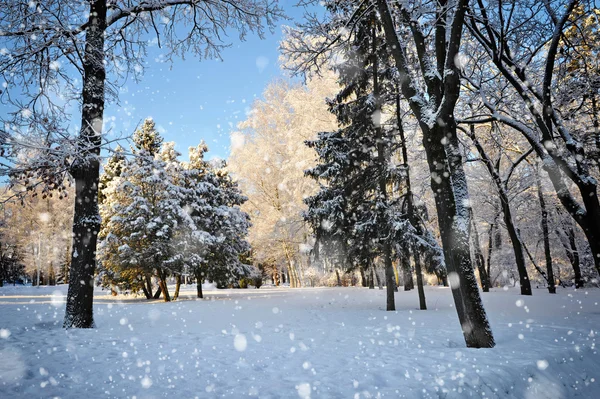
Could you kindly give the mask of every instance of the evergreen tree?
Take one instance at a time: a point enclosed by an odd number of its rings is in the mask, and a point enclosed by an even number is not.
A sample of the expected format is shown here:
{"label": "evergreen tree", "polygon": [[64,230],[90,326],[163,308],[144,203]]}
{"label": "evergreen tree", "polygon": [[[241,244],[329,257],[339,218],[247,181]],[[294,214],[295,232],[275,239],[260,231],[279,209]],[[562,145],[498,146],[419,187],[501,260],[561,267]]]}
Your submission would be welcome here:
{"label": "evergreen tree", "polygon": [[[316,150],[321,164],[307,171],[307,175],[321,181],[320,192],[306,201],[309,207],[307,217],[321,242],[326,235],[328,242],[335,241],[347,260],[346,268],[373,264],[376,257],[381,257],[385,265],[388,294],[387,309],[394,310],[394,277],[392,263],[393,232],[399,228],[398,219],[392,213],[395,203],[389,192],[392,174],[388,164],[393,148],[393,130],[386,127],[382,122],[382,106],[388,96],[386,82],[392,80],[392,72],[387,63],[388,56],[378,37],[378,23],[375,11],[365,3],[364,16],[358,21],[351,41],[345,50],[344,62],[335,67],[339,75],[339,82],[343,89],[329,104],[331,112],[335,114],[341,128],[334,132],[322,132],[317,140],[306,143]],[[354,12],[346,3],[331,2],[327,4],[332,14]]]}
{"label": "evergreen tree", "polygon": [[165,301],[170,301],[167,285],[167,277],[170,272],[178,271],[179,265],[174,259],[175,255],[171,243],[180,222],[186,219],[186,214],[181,206],[180,193],[172,174],[167,170],[168,164],[159,157],[158,150],[162,139],[155,129],[152,121],[146,120],[143,126],[134,135],[134,158],[126,162],[120,176],[113,178],[104,190],[105,200],[100,209],[104,220],[100,237],[102,241],[99,247],[103,268],[113,281],[125,282],[128,288],[142,288],[148,298],[152,297],[151,288],[148,283],[152,274],[158,278],[159,286]]}

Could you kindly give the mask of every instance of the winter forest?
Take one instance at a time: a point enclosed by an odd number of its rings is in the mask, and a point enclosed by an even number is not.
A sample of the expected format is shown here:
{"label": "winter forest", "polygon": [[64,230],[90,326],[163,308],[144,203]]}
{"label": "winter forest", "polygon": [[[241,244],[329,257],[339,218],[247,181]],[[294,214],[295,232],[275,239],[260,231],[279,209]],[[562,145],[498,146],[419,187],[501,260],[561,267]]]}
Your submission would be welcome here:
{"label": "winter forest", "polygon": [[600,4],[591,0],[0,0],[0,398],[166,398],[260,397],[265,398],[599,398],[600,358],[595,341],[600,327]]}

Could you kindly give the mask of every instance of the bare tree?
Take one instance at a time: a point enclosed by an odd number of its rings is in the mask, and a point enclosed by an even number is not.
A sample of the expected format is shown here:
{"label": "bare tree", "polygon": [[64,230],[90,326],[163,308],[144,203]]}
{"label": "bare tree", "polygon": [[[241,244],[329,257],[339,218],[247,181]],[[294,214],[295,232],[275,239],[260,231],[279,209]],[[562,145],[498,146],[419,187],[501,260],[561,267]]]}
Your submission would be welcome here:
{"label": "bare tree", "polygon": [[482,161],[486,167],[496,187],[502,210],[504,217],[504,221],[512,244],[519,275],[520,287],[522,295],[532,295],[531,285],[525,262],[525,254],[521,235],[516,225],[512,210],[508,193],[508,183],[516,167],[531,154],[532,150],[527,151],[521,154],[517,160],[513,161],[505,174],[502,178],[499,171],[500,161],[494,162],[485,150],[475,135],[475,128],[471,124],[470,129],[467,133],[473,142]]}
{"label": "bare tree", "polygon": [[[560,201],[567,211],[584,231],[592,252],[596,269],[600,274],[600,205],[596,181],[593,174],[594,159],[588,155],[588,148],[585,144],[585,137],[576,133],[576,125],[555,98],[564,93],[555,83],[556,62],[569,39],[565,34],[567,29],[577,26],[577,20],[583,15],[590,2],[571,0],[543,1],[498,1],[495,8],[482,0],[477,0],[469,9],[467,17],[469,32],[480,44],[506,85],[515,95],[511,97],[511,103],[519,100],[527,112],[519,114],[512,112],[504,101],[487,88],[485,83],[474,82],[479,88],[481,99],[491,118],[511,127],[520,132],[527,140],[541,160]],[[582,97],[591,99],[593,109],[596,96],[590,97],[588,93],[581,93]],[[566,180],[573,183],[579,193],[573,193]],[[584,12],[574,12],[579,5]]]}
{"label": "bare tree", "polygon": [[[96,245],[100,222],[97,204],[100,154],[103,138],[104,105],[107,95],[116,95],[115,84],[142,69],[141,64],[146,53],[147,37],[155,33],[159,45],[168,48],[168,58],[190,52],[201,58],[217,58],[225,44],[221,39],[229,29],[237,29],[242,40],[249,31],[263,35],[265,26],[273,27],[276,19],[283,15],[273,0],[242,0],[238,1],[216,0],[156,0],[152,1],[112,0],[69,1],[55,0],[32,2],[25,0],[0,0],[0,35],[3,44],[8,50],[0,55],[0,74],[8,85],[1,99],[17,108],[5,122],[1,136],[3,152],[14,160],[3,165],[3,169],[21,177],[37,177],[49,190],[60,186],[65,174],[70,174],[75,181],[76,192],[73,229],[72,261],[64,327],[93,328],[93,281],[96,264]],[[81,107],[81,126],[75,140],[65,126],[65,109],[62,102],[77,99]],[[35,150],[44,155],[29,163],[20,158],[24,150]],[[27,146],[27,137],[35,138],[36,147]],[[33,184],[25,179],[24,184]]]}

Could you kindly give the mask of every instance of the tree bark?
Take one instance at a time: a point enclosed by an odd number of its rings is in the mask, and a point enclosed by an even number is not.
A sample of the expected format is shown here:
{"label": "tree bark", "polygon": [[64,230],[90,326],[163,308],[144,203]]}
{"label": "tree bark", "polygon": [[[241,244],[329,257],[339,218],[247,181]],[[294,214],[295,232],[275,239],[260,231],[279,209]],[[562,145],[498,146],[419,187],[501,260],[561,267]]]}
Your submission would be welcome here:
{"label": "tree bark", "polygon": [[419,300],[420,310],[427,310],[425,295],[424,290],[424,286],[422,272],[421,261],[419,251],[417,247],[415,246],[412,251],[415,264],[415,269],[417,277],[417,285]]}
{"label": "tree bark", "polygon": [[375,276],[377,281],[378,288],[381,290],[383,289],[383,285],[379,275],[379,273],[375,272]]}
{"label": "tree bark", "polygon": [[541,223],[544,245],[544,250],[546,263],[547,275],[548,290],[550,294],[556,294],[556,288],[552,264],[552,260],[550,246],[548,222],[548,213],[543,194],[539,172],[539,167],[536,172],[536,176],[537,193],[541,209],[541,217],[542,215]]}
{"label": "tree bark", "polygon": [[374,273],[373,268],[371,265],[370,272],[369,285],[369,289],[374,289]]}
{"label": "tree bark", "polygon": [[89,22],[86,31],[86,40],[83,64],[82,101],[82,112],[81,129],[78,144],[80,152],[71,167],[71,174],[75,181],[75,202],[73,226],[73,238],[70,273],[65,316],[63,326],[67,328],[94,328],[93,309],[94,275],[96,267],[96,257],[97,237],[100,227],[100,220],[98,208],[98,189],[100,165],[99,160],[103,121],[105,76],[104,35],[106,28],[107,0],[95,0],[90,2]]}
{"label": "tree bark", "polygon": [[141,288],[142,286],[142,290],[147,300],[148,298],[148,300],[152,299],[152,294],[151,296],[147,289],[144,283],[142,281]]}
{"label": "tree bark", "polygon": [[485,265],[483,254],[481,250],[478,231],[471,210],[471,230],[470,234],[472,239],[472,243],[475,260],[477,268],[479,272],[480,281],[482,288],[483,292],[489,292],[490,284],[489,277],[486,270]]}
{"label": "tree bark", "polygon": [[157,269],[157,273],[159,277],[159,285],[161,289],[164,301],[166,302],[170,302],[171,298],[168,291],[167,283],[166,278],[167,280],[167,275],[165,271],[160,269]]}
{"label": "tree bark", "polygon": [[143,283],[145,286],[145,291],[147,292],[147,296],[149,300],[150,299],[153,297],[153,293],[152,284],[151,275],[147,273],[145,276],[144,282]]}
{"label": "tree bark", "polygon": [[177,300],[179,295],[181,284],[181,275],[179,274],[177,274],[175,278],[176,278],[176,286],[175,291],[173,296],[173,300]]}
{"label": "tree bark", "polygon": [[404,291],[408,291],[414,289],[414,283],[413,276],[408,255],[408,251],[405,251],[405,253],[400,259],[402,267],[404,284]]}

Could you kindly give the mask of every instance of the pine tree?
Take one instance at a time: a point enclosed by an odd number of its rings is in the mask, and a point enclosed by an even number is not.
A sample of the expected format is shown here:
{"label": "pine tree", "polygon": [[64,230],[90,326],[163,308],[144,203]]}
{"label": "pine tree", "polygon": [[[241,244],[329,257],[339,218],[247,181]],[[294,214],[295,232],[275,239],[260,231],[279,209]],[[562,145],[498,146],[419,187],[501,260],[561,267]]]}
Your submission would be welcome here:
{"label": "pine tree", "polygon": [[103,268],[113,281],[125,284],[125,288],[142,289],[148,298],[152,297],[151,287],[148,283],[152,274],[158,278],[159,286],[165,301],[170,301],[167,285],[167,276],[179,268],[171,241],[175,234],[179,223],[187,217],[181,206],[180,192],[172,174],[168,170],[168,163],[161,159],[158,153],[162,139],[154,127],[154,121],[146,120],[143,126],[134,135],[134,158],[126,162],[119,176],[112,179],[104,190],[105,200],[101,207],[101,214],[104,220],[99,248]]}
{"label": "pine tree", "polygon": [[[318,139],[306,143],[316,150],[321,164],[307,171],[307,175],[322,182],[319,193],[305,200],[309,207],[306,217],[313,227],[318,239],[336,242],[347,260],[347,268],[373,264],[374,257],[381,256],[385,265],[387,288],[387,310],[394,310],[394,277],[392,263],[393,232],[399,225],[390,213],[394,206],[394,200],[390,196],[388,184],[390,180],[389,160],[392,150],[392,131],[382,124],[382,106],[386,97],[384,81],[391,78],[391,71],[387,64],[387,54],[378,37],[378,26],[377,17],[373,9],[365,8],[363,18],[357,22],[351,44],[346,48],[345,62],[336,67],[342,89],[335,99],[329,102],[331,112],[335,114],[341,127],[338,131],[320,133]],[[349,12],[342,3],[327,3],[331,13]]]}

